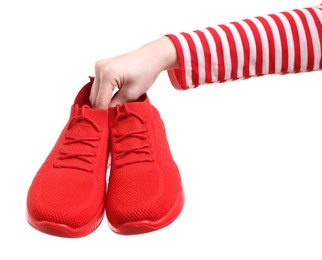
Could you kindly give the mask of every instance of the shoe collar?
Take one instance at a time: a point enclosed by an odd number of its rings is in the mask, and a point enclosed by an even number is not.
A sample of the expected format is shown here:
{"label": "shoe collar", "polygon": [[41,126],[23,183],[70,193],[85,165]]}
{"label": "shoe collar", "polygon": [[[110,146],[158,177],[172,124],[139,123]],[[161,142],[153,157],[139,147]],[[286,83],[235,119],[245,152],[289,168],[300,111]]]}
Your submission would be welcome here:
{"label": "shoe collar", "polygon": [[83,87],[78,93],[74,101],[74,105],[78,104],[81,108],[81,106],[86,105],[92,108],[92,107],[91,103],[89,99],[92,86],[94,81],[94,77],[89,77],[90,79],[90,81],[84,86]]}
{"label": "shoe collar", "polygon": [[104,110],[96,109],[93,108],[89,99],[90,94],[94,79],[93,77],[89,77],[91,81],[87,83],[78,93],[74,101],[74,103],[71,109],[70,116],[71,118],[80,117],[87,117],[95,121],[99,128],[103,129],[107,128],[108,124],[108,110]]}
{"label": "shoe collar", "polygon": [[140,115],[140,116],[144,118],[148,118],[150,114],[151,105],[149,101],[149,99],[146,93],[142,95],[135,101],[129,102],[125,102],[121,105],[117,105],[114,107],[110,107],[109,109],[109,113],[110,119],[111,119],[115,118],[118,113],[122,113],[133,112]]}

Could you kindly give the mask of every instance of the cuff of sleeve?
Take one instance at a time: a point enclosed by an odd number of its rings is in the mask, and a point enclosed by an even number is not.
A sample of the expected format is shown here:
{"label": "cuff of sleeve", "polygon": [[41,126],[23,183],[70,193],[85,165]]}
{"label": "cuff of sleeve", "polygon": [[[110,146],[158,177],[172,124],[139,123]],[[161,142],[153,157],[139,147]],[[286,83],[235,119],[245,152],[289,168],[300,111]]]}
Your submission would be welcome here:
{"label": "cuff of sleeve", "polygon": [[167,36],[172,41],[176,49],[178,59],[179,67],[179,68],[167,70],[171,83],[175,89],[180,90],[186,90],[187,88],[186,78],[185,71],[185,64],[183,50],[181,45],[177,37],[173,34],[168,34],[164,36]]}

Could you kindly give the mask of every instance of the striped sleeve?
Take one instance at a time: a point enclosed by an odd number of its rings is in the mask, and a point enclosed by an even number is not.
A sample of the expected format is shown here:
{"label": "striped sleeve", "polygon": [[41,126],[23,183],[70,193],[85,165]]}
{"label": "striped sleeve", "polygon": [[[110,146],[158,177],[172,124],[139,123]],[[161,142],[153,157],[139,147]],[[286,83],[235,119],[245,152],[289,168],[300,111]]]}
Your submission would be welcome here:
{"label": "striped sleeve", "polygon": [[175,46],[179,62],[179,68],[168,70],[168,74],[172,84],[175,88],[183,90],[196,87],[203,84],[223,82],[271,74],[282,74],[306,72],[322,69],[321,51],[322,47],[322,4],[314,7],[298,9],[247,19],[237,22],[233,22],[190,32],[184,32],[176,34],[167,34]]}

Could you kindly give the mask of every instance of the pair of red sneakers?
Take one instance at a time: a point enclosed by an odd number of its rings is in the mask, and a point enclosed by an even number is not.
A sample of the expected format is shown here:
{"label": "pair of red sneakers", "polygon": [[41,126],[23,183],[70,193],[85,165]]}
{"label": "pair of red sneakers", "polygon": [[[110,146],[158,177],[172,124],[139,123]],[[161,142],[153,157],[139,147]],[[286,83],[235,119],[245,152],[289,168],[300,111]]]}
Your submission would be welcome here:
{"label": "pair of red sneakers", "polygon": [[[42,232],[57,236],[68,237],[80,237],[88,235],[99,226],[104,216],[104,210],[110,227],[114,232],[125,235],[145,233],[163,228],[173,222],[180,214],[184,204],[184,195],[179,171],[170,151],[163,122],[156,108],[151,105],[146,94],[140,97],[136,102],[132,102],[104,110],[93,109],[89,100],[93,77],[90,82],[85,85],[78,94],[71,109],[70,118],[49,155],[35,176],[28,191],[27,200],[27,219],[30,225]],[[111,153],[111,167],[107,186],[106,176],[108,156]]]}

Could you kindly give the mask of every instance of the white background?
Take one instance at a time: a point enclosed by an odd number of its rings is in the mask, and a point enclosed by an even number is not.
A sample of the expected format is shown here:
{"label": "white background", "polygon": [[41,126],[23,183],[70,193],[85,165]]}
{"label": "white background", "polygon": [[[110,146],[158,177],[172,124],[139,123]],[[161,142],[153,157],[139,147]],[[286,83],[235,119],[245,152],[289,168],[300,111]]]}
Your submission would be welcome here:
{"label": "white background", "polygon": [[251,260],[322,259],[322,103],[321,72],[313,72],[294,75],[270,76],[221,84],[213,84],[186,91],[177,91],[172,87],[166,73],[162,73],[148,93],[152,104],[158,108],[165,123],[172,153],[180,169],[185,191],[186,200],[182,213],[170,226],[152,233],[135,236],[120,236],[110,231],[105,218],[97,230],[86,237],[77,239],[58,238],[41,233],[30,227],[25,218],[25,206],[27,191],[35,174],[52,147],[68,118],[70,107],[77,92],[88,80],[88,76],[93,74],[95,61],[124,53],[140,46],[165,34],[192,30],[241,19],[320,4],[315,1],[264,1],[248,0],[148,1],[144,0],[86,1],[61,1],[12,0],[0,2],[0,58],[1,94],[0,111],[1,115],[0,226],[0,259],[52,259],[210,259],[227,260],[244,259]]}

